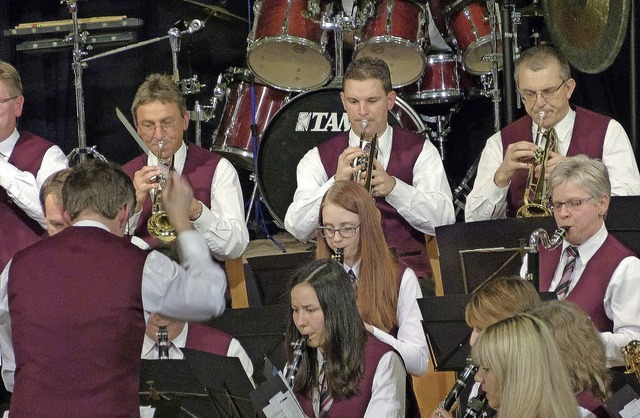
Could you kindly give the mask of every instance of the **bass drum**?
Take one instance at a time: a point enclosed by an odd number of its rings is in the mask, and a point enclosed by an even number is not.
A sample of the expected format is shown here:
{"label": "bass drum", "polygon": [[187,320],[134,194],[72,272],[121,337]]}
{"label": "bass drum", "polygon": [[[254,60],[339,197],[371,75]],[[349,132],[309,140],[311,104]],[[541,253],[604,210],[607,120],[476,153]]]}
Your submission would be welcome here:
{"label": "bass drum", "polygon": [[[339,88],[325,88],[308,92],[297,96],[279,110],[267,126],[259,146],[257,179],[262,198],[278,226],[283,227],[286,212],[292,201],[297,186],[296,171],[298,163],[308,151],[337,134],[351,129],[347,114],[342,105]],[[394,107],[389,114],[388,122],[392,126],[399,126],[409,130],[423,134],[428,137],[427,129],[417,113],[405,102],[398,98]]]}

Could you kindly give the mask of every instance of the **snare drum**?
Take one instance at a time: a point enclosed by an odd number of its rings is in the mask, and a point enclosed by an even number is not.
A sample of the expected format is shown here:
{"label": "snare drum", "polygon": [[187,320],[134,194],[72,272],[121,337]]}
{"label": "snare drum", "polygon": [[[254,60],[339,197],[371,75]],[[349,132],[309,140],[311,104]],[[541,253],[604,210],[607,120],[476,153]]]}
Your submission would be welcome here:
{"label": "snare drum", "polygon": [[365,0],[363,9],[372,11],[373,16],[367,20],[360,36],[361,41],[357,44],[354,53],[354,59],[368,56],[382,58],[390,68],[392,84],[394,88],[404,86],[414,82],[420,78],[425,65],[424,51],[429,49],[428,25],[427,27],[428,15],[425,6],[406,0]]}
{"label": "snare drum", "polygon": [[[224,76],[230,83],[226,89],[226,100],[220,123],[213,135],[214,141],[211,147],[211,151],[221,154],[230,161],[242,168],[249,170],[253,170],[253,143],[251,130],[252,118],[251,83],[251,73],[246,69],[228,69]],[[264,85],[254,84],[255,98],[255,121],[259,138],[270,120],[288,99],[290,95],[286,92],[274,89]]]}
{"label": "snare drum", "polygon": [[[463,98],[463,93],[461,86],[459,72],[460,64],[458,59],[455,55],[449,54],[427,55],[427,63],[422,78],[415,84],[405,89],[408,93],[404,95],[405,99],[411,104],[416,106],[445,103],[455,103]],[[418,89],[415,91],[413,86]]]}
{"label": "snare drum", "polygon": [[[462,52],[462,63],[466,71],[472,74],[479,75],[491,73],[493,66],[492,60],[484,58],[491,56],[492,50],[492,37],[488,11],[485,6],[478,3],[471,3],[462,7],[459,11],[454,8],[449,20],[449,27],[455,39],[458,46]],[[502,47],[499,27],[496,28],[497,48],[497,52],[501,53]]]}
{"label": "snare drum", "polygon": [[[321,9],[320,0],[313,1],[291,0],[257,0],[254,6],[255,17],[252,31],[248,38],[247,65],[256,76],[267,84],[283,90],[292,91],[299,91],[321,87],[329,81],[332,75],[332,62],[325,50],[327,38],[319,23]],[[309,7],[316,10],[308,10]]]}
{"label": "snare drum", "polygon": [[[309,150],[339,133],[350,129],[349,120],[340,98],[340,88],[325,88],[304,93],[295,97],[276,114],[267,127],[260,143],[258,158],[258,184],[262,198],[277,224],[282,227],[288,206],[292,203],[296,187],[296,171],[298,163]],[[423,132],[427,129],[417,113],[401,99],[397,99],[394,108],[389,112],[388,121],[391,126],[401,126],[415,132]]]}

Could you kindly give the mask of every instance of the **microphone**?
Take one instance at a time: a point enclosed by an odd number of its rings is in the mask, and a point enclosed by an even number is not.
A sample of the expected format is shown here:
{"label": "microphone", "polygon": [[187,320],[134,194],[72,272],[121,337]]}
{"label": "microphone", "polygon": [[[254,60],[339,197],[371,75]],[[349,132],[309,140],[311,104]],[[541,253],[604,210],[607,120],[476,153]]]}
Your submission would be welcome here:
{"label": "microphone", "polygon": [[192,34],[201,30],[205,27],[204,22],[198,19],[195,19],[188,23],[187,32],[191,34]]}

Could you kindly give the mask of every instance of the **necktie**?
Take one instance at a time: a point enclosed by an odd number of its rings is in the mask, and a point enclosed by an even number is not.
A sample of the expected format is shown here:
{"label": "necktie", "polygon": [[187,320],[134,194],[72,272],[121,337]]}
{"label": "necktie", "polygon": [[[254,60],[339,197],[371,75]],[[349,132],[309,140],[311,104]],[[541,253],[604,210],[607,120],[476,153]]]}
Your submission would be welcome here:
{"label": "necktie", "polygon": [[355,284],[357,280],[357,278],[355,274],[352,269],[349,269],[348,274],[350,278],[352,284]]}
{"label": "necktie", "polygon": [[333,398],[331,396],[330,391],[328,387],[328,380],[325,375],[324,370],[324,363],[323,361],[320,371],[319,379],[321,383],[320,384],[319,412],[318,418],[325,418],[333,402]]}
{"label": "necktie", "polygon": [[371,149],[371,144],[370,142],[366,142],[364,147],[363,150],[364,155],[368,157],[369,154]]}
{"label": "necktie", "polygon": [[576,247],[570,246],[566,248],[567,260],[563,272],[561,279],[555,291],[557,295],[559,300],[564,300],[567,296],[569,292],[569,288],[571,281],[571,276],[574,270],[576,260],[579,256],[579,254]]}

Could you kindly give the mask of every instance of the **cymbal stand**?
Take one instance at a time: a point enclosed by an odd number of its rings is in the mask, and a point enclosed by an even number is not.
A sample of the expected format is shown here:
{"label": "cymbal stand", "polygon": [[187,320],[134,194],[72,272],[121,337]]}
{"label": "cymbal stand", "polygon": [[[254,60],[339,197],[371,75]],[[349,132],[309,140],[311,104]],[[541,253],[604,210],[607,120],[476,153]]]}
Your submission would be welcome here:
{"label": "cymbal stand", "polygon": [[512,16],[515,11],[515,5],[512,0],[503,0],[502,6],[500,10],[502,19],[502,51],[503,73],[503,91],[505,114],[505,125],[510,124],[514,119],[515,90],[514,73],[514,65],[513,58],[515,31],[512,24]]}
{"label": "cymbal stand", "polygon": [[499,26],[498,21],[498,17],[496,11],[497,3],[493,0],[489,0],[487,3],[487,8],[489,12],[489,20],[491,32],[492,48],[492,68],[491,77],[492,87],[489,92],[489,95],[492,99],[494,111],[494,128],[495,132],[499,131],[502,125],[501,120],[501,113],[500,104],[501,98],[499,86],[499,61],[503,59],[498,55],[497,38],[497,34]]}
{"label": "cymbal stand", "polygon": [[454,114],[458,112],[460,107],[460,103],[458,103],[449,109],[449,113],[445,115],[427,116],[422,117],[427,123],[435,124],[436,128],[435,131],[431,130],[428,134],[432,142],[436,142],[442,161],[445,161],[446,157],[445,143],[447,142],[447,137],[451,130],[451,120]]}
{"label": "cymbal stand", "polygon": [[335,73],[330,85],[342,87],[344,71],[343,54],[344,30],[354,30],[356,27],[355,21],[350,16],[346,16],[343,11],[338,12],[334,17],[332,10],[326,13],[323,13],[320,25],[323,30],[334,31],[335,59]]}
{"label": "cymbal stand", "polygon": [[105,157],[97,151],[96,147],[87,148],[86,143],[85,116],[82,79],[83,67],[82,56],[87,54],[82,49],[81,44],[86,43],[87,32],[80,33],[77,12],[77,2],[74,0],[67,0],[60,3],[66,2],[72,16],[73,26],[72,33],[65,38],[65,41],[73,41],[72,62],[72,67],[74,74],[74,83],[76,103],[77,126],[78,132],[78,147],[73,149],[67,157],[70,162],[77,156],[80,162],[86,161],[87,155],[91,155],[104,161],[106,161]]}

